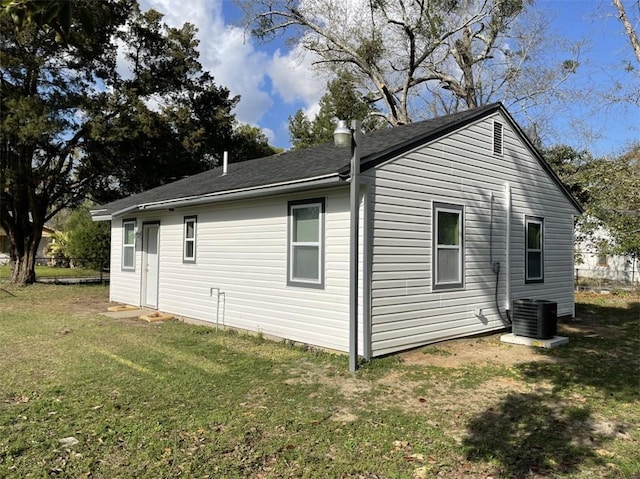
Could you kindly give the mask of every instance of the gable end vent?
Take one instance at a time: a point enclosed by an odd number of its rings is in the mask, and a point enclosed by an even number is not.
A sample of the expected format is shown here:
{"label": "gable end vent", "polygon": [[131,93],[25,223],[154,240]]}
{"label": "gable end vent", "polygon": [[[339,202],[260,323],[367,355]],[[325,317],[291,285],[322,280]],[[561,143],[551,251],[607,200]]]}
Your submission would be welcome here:
{"label": "gable end vent", "polygon": [[503,155],[503,123],[496,121],[494,121],[493,126],[493,153],[496,155]]}

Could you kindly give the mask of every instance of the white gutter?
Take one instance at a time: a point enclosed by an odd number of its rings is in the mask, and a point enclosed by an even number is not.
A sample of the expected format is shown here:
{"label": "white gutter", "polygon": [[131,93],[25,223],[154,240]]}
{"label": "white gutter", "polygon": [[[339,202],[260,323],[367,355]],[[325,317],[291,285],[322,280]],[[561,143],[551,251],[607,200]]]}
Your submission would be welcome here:
{"label": "white gutter", "polygon": [[[339,173],[332,173],[332,174],[299,180],[264,185],[248,188],[243,188],[181,198],[171,199],[133,205],[114,212],[109,215],[102,215],[94,217],[94,221],[108,220],[134,210],[156,210],[170,208],[184,207],[237,199],[249,198],[269,194],[275,194],[287,192],[300,189],[307,189],[318,188],[340,184],[341,180]],[[106,210],[96,210],[97,212]]]}
{"label": "white gutter", "polygon": [[138,209],[139,205],[134,205],[127,207],[112,213],[108,219],[110,220],[115,216],[123,215],[124,214],[128,212],[133,211]]}
{"label": "white gutter", "polygon": [[320,187],[335,182],[340,179],[337,173],[302,180],[298,180],[254,187],[212,193],[190,197],[165,200],[155,202],[145,203],[138,205],[139,209],[144,210],[150,210],[189,206],[218,201],[256,196],[260,196],[266,191],[273,194],[299,188]]}
{"label": "white gutter", "polygon": [[138,205],[134,205],[114,212],[110,214],[100,214],[98,213],[107,211],[106,209],[94,210],[90,212],[92,219],[92,221],[96,222],[101,221],[111,221],[114,216],[122,215],[130,211],[136,210],[138,207]]}
{"label": "white gutter", "polygon": [[505,183],[505,198],[506,220],[506,239],[505,252],[506,256],[505,261],[505,299],[506,303],[505,310],[510,311],[511,307],[511,285],[510,280],[511,278],[510,273],[511,251],[510,253],[511,245],[511,209],[512,205],[511,190],[509,183]]}
{"label": "white gutter", "polygon": [[92,221],[96,222],[101,221],[106,221],[111,220],[111,216],[105,212],[108,210],[104,209],[97,209],[95,210],[90,210],[90,214]]}
{"label": "white gutter", "polygon": [[112,217],[111,215],[93,215],[92,213],[91,218],[93,222],[107,221],[109,221],[113,218]]}

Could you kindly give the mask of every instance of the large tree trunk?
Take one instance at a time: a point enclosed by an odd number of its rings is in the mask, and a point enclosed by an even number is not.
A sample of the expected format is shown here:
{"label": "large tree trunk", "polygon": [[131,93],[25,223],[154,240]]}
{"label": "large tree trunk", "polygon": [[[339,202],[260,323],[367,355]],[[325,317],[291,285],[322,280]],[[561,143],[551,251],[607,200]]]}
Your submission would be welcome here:
{"label": "large tree trunk", "polygon": [[27,228],[27,231],[23,231],[19,224],[15,225],[7,231],[9,237],[15,254],[13,261],[13,265],[10,283],[18,285],[25,285],[34,283],[36,279],[35,269],[36,257],[38,248],[42,234],[43,225],[30,222]]}
{"label": "large tree trunk", "polygon": [[34,283],[36,279],[35,270],[35,262],[36,256],[35,252],[30,251],[22,255],[17,257],[14,263],[10,281],[12,284],[23,285]]}

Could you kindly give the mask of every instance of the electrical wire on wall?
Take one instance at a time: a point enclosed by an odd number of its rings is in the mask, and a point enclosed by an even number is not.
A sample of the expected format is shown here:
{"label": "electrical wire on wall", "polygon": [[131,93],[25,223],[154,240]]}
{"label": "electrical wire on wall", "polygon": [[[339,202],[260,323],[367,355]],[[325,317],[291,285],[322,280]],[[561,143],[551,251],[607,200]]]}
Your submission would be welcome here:
{"label": "electrical wire on wall", "polygon": [[499,292],[500,266],[500,262],[493,262],[493,220],[494,216],[493,212],[494,196],[492,191],[490,199],[490,229],[489,233],[490,255],[490,265],[492,272],[496,273],[495,296],[495,304],[498,315],[504,324],[511,324],[511,321],[508,310],[506,310],[506,317],[503,316],[499,304]]}

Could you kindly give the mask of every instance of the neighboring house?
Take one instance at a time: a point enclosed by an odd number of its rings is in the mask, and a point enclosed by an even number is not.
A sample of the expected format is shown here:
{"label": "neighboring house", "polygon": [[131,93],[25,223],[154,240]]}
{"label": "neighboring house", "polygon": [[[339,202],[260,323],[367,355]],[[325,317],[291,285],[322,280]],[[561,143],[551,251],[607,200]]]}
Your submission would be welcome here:
{"label": "neighboring house", "polygon": [[608,246],[611,242],[611,236],[605,226],[599,226],[590,237],[577,240],[575,246],[577,257],[575,278],[579,282],[584,279],[595,280],[601,282],[633,285],[640,284],[640,261],[630,255],[611,254]]}
{"label": "neighboring house", "polygon": [[[37,264],[46,264],[45,255],[45,250],[52,240],[55,230],[46,226],[43,227],[42,237],[40,241],[36,255]],[[0,228],[0,266],[8,263],[10,259],[10,248],[11,246],[9,238],[3,228]]]}
{"label": "neighboring house", "polygon": [[354,352],[349,340],[350,313],[350,224],[359,215],[358,352],[368,358],[443,340],[506,328],[506,310],[515,298],[547,299],[558,303],[558,315],[573,315],[573,217],[582,211],[502,105],[494,105],[365,135],[360,144],[359,211],[350,212],[350,149],[330,144],[229,165],[228,173],[218,168],[111,203],[92,211],[94,220],[112,220],[110,300],[149,307],[182,316],[264,333],[337,350]]}

